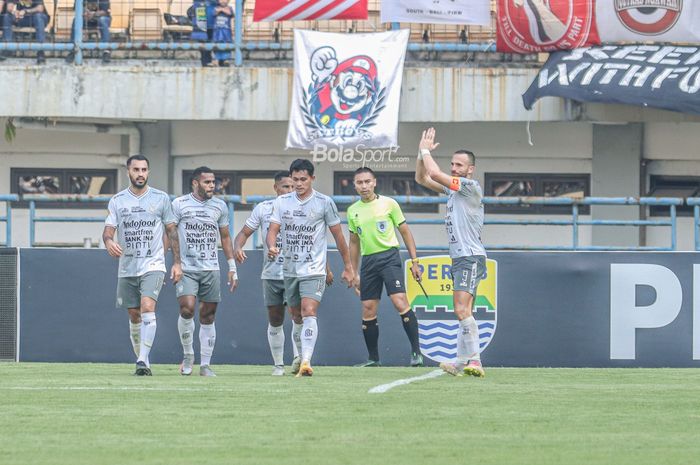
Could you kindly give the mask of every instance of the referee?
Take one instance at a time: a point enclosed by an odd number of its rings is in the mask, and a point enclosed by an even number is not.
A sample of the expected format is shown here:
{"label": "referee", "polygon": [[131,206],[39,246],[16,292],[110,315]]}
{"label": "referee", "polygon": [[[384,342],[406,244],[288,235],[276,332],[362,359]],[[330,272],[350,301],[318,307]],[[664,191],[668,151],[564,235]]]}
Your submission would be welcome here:
{"label": "referee", "polygon": [[[380,366],[378,348],[379,329],[377,322],[377,311],[383,286],[402,319],[403,326],[411,345],[411,366],[423,366],[423,358],[420,351],[417,319],[408,302],[403,280],[403,268],[399,253],[399,244],[395,232],[397,227],[412,259],[411,271],[415,280],[420,281],[422,274],[416,255],[415,242],[400,207],[394,199],[375,194],[376,178],[373,170],[367,167],[361,167],[354,172],[354,186],[361,199],[350,206],[347,211],[348,226],[350,233],[350,254],[354,269],[361,271],[355,275],[353,285],[359,292],[362,303],[362,328],[369,355],[368,361],[360,366],[371,367]],[[360,252],[362,256],[362,267],[358,268]]]}

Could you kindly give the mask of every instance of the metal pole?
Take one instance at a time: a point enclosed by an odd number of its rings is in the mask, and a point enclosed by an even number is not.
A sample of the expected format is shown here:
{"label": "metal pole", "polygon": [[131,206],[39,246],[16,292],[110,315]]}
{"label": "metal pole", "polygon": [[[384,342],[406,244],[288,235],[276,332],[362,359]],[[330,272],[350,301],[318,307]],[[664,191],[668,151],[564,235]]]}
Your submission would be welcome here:
{"label": "metal pole", "polygon": [[77,65],[82,65],[83,60],[82,49],[82,45],[83,29],[84,25],[83,20],[83,13],[84,9],[83,0],[76,0],[75,5],[74,36],[74,63]]}
{"label": "metal pole", "polygon": [[31,247],[33,247],[35,242],[35,201],[31,199],[30,204],[30,215],[29,219],[30,231],[29,230],[30,235],[29,240],[30,238],[29,245]]}
{"label": "metal pole", "polygon": [[579,238],[578,223],[579,210],[577,204],[572,204],[572,219],[573,241],[573,249],[576,250],[578,249]]}
{"label": "metal pole", "polygon": [[243,12],[243,0],[236,0],[235,6],[234,27],[235,55],[235,66],[242,66],[242,54],[241,50],[242,44],[242,30],[243,24],[242,20]]}
{"label": "metal pole", "polygon": [[12,237],[11,239],[12,231],[12,207],[10,201],[5,201],[6,209],[6,246],[11,248],[12,242]]}
{"label": "metal pole", "polygon": [[695,248],[696,252],[700,250],[700,238],[699,234],[700,220],[700,205],[694,205],[694,230]]}
{"label": "metal pole", "polygon": [[676,207],[675,204],[670,206],[671,226],[671,249],[675,251],[677,246],[676,241],[677,243],[677,230],[676,225],[677,227]]}

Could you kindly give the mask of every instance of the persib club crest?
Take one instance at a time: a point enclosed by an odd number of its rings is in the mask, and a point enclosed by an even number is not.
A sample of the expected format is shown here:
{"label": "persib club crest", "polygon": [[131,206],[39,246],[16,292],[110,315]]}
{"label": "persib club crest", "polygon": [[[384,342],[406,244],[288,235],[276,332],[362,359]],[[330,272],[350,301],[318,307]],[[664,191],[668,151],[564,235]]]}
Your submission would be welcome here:
{"label": "persib club crest", "polygon": [[[454,362],[457,354],[457,338],[459,326],[456,316],[454,315],[450,257],[446,255],[420,257],[420,262],[423,269],[422,282],[427,298],[418,284],[412,277],[410,271],[410,260],[406,260],[405,277],[408,299],[419,321],[419,337],[421,350],[424,355],[437,362]],[[486,260],[487,276],[479,285],[473,311],[479,330],[480,352],[487,347],[495,334],[497,322],[497,261],[490,259]]]}
{"label": "persib club crest", "polygon": [[312,81],[307,90],[303,92],[302,112],[305,124],[309,130],[309,142],[321,138],[327,138],[343,140],[357,137],[371,139],[370,128],[376,124],[377,117],[385,107],[386,87],[380,87],[376,64],[371,57],[364,55],[350,57],[339,63],[335,49],[327,45],[316,49],[311,56]]}

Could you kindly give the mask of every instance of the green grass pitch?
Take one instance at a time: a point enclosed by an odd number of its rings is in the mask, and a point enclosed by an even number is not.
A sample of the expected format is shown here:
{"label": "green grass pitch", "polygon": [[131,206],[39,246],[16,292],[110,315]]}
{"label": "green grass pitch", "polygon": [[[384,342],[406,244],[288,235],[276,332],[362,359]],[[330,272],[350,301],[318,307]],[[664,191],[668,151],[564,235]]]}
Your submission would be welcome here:
{"label": "green grass pitch", "polygon": [[221,464],[366,464],[370,465],[401,464],[540,464],[700,464],[700,369],[487,369],[486,379],[441,376],[398,387],[380,395],[367,393],[374,386],[427,373],[435,369],[318,367],[313,378],[272,377],[268,366],[215,366],[218,378],[181,377],[176,366],[155,365],[153,378],[134,378],[132,365],[0,363],[0,464],[57,464],[184,464],[188,465]]}

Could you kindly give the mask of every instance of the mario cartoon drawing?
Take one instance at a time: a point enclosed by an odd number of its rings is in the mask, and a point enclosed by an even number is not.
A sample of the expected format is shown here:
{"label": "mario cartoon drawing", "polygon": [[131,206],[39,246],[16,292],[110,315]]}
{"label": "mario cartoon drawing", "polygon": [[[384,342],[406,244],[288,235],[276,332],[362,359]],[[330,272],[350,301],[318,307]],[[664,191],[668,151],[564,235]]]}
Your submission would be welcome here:
{"label": "mario cartoon drawing", "polygon": [[364,55],[357,55],[339,63],[334,48],[325,46],[315,50],[311,56],[312,82],[309,87],[305,111],[307,125],[318,130],[319,136],[347,138],[359,135],[372,125],[377,113],[384,108],[383,103],[384,89],[380,89],[377,77],[377,66],[371,57]]}

